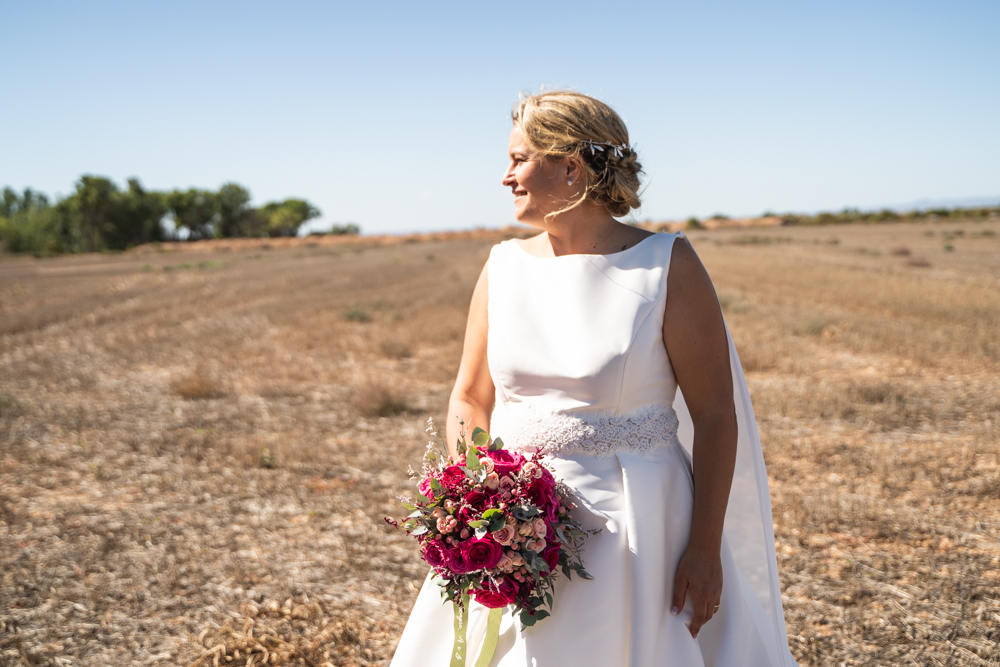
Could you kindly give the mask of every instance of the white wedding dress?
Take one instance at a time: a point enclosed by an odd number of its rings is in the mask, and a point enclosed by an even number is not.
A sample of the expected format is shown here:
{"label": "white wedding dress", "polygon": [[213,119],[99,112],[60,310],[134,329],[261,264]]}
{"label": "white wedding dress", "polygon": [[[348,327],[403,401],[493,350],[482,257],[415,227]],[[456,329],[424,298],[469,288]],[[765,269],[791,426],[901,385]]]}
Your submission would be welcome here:
{"label": "white wedding dress", "polygon": [[[497,396],[490,431],[510,448],[529,451],[545,445],[555,475],[576,492],[580,506],[574,513],[588,527],[602,530],[586,540],[583,563],[594,580],[559,578],[551,616],[524,630],[505,612],[493,661],[495,667],[609,666],[613,667],[793,667],[796,663],[788,650],[777,575],[767,480],[756,427],[737,353],[729,340],[740,433],[736,471],[725,524],[723,547],[724,587],[719,610],[694,640],[688,630],[692,616],[690,594],[680,615],[670,615],[673,575],[687,543],[692,515],[691,424],[662,340],[669,263],[676,234],[656,234],[621,252],[605,255],[530,256],[514,239],[493,247],[488,264],[488,361]],[[453,640],[452,603],[443,604],[439,587],[428,579],[420,592],[392,660],[391,667],[448,667]],[[487,609],[472,603],[468,629],[470,666],[475,661],[485,630]]]}

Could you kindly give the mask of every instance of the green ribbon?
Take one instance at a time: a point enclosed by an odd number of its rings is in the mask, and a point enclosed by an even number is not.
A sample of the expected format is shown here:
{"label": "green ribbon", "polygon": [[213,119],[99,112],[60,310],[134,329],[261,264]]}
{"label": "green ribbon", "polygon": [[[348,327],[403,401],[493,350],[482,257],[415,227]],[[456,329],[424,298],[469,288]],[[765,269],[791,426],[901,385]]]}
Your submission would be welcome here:
{"label": "green ribbon", "polygon": [[[462,593],[461,602],[453,601],[455,638],[450,667],[466,667],[467,642],[466,637],[470,600],[467,593]],[[493,608],[488,615],[486,633],[481,651],[474,667],[488,667],[494,655],[499,640],[499,627],[501,623],[503,608]]]}
{"label": "green ribbon", "polygon": [[463,591],[460,601],[453,601],[454,615],[454,630],[455,638],[450,667],[466,667],[466,630],[468,621],[469,603],[469,597],[467,593]]}
{"label": "green ribbon", "polygon": [[490,610],[488,617],[487,628],[483,646],[481,650],[480,656],[474,667],[488,667],[493,657],[498,643],[499,635],[499,628],[503,612],[502,608],[495,608]]}

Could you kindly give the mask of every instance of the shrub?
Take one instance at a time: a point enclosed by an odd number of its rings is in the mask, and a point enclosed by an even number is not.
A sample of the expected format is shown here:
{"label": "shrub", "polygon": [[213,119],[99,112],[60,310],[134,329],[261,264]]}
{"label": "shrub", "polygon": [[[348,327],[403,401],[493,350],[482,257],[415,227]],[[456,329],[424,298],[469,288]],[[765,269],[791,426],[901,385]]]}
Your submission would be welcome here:
{"label": "shrub", "polygon": [[344,310],[343,317],[346,321],[363,323],[371,321],[372,317],[368,310],[364,306],[356,305]]}
{"label": "shrub", "polygon": [[171,388],[175,394],[187,400],[207,399],[220,397],[224,394],[222,386],[217,377],[211,374],[200,365],[189,375],[171,384]]}
{"label": "shrub", "polygon": [[376,383],[366,386],[355,395],[354,405],[361,415],[370,418],[391,417],[410,412],[410,406],[403,396],[388,386]]}

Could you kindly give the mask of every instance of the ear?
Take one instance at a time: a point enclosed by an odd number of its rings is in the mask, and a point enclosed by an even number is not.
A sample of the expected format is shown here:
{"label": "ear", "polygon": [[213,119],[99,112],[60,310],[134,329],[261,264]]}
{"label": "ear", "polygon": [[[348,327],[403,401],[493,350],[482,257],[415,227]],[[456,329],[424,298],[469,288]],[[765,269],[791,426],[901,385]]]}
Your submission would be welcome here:
{"label": "ear", "polygon": [[582,158],[578,154],[567,157],[564,164],[565,174],[564,173],[565,180],[571,180],[575,183],[583,177],[584,173],[582,162]]}

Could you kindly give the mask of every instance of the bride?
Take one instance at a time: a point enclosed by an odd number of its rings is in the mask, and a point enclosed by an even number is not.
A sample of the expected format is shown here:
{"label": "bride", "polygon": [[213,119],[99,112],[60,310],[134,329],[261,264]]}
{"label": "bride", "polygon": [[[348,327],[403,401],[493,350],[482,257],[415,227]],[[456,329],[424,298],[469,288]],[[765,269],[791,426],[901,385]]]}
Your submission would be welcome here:
{"label": "bride", "polygon": [[[530,240],[509,240],[494,246],[472,297],[462,360],[449,405],[447,441],[452,448],[458,437],[458,416],[504,440],[508,448],[531,451],[544,446],[556,475],[577,495],[576,517],[588,528],[601,529],[584,544],[583,561],[594,580],[558,579],[551,616],[526,629],[505,613],[492,665],[499,667],[586,665],[606,667],[794,667],[787,644],[777,575],[766,472],[745,381],[708,274],[683,234],[654,234],[616,221],[638,205],[641,168],[621,118],[603,102],[569,90],[524,97],[514,108],[508,149],[510,162],[501,182],[513,192],[517,220],[542,230]],[[438,586],[426,580],[390,664],[394,667],[449,665],[452,640],[452,606],[443,604]],[[487,610],[472,603],[468,628],[470,655],[475,656],[485,631]]]}

